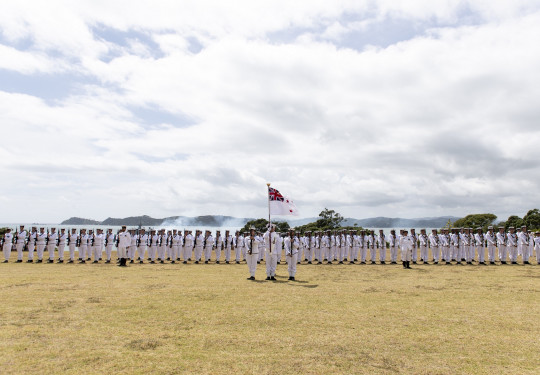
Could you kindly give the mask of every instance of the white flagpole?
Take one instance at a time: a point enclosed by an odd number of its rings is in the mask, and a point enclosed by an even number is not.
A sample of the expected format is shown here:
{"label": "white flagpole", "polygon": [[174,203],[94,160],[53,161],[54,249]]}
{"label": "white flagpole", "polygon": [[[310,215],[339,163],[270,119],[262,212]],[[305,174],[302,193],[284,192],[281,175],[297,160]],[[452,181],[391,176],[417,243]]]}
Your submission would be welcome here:
{"label": "white flagpole", "polygon": [[269,252],[270,254],[272,253],[271,244],[272,246],[272,241],[271,222],[270,203],[269,193],[270,183],[267,183],[267,193],[268,207],[269,221],[268,219],[269,224],[268,228],[269,232]]}

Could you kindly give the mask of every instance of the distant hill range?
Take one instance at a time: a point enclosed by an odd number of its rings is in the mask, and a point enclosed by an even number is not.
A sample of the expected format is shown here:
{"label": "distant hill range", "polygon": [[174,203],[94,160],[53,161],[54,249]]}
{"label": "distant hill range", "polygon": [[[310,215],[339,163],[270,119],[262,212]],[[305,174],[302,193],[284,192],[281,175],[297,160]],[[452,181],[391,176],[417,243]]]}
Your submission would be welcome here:
{"label": "distant hill range", "polygon": [[239,227],[243,226],[253,218],[237,218],[228,216],[214,215],[209,215],[193,217],[179,216],[175,216],[163,218],[153,218],[147,215],[122,218],[108,218],[102,221],[98,221],[73,217],[62,222],[61,225],[93,225],[116,226],[124,225],[133,227],[134,226],[197,226],[218,227],[222,226]]}
{"label": "distant hill range", "polygon": [[[219,227],[241,227],[254,218],[237,218],[228,216],[214,215],[196,216],[198,217],[175,216],[163,218],[153,218],[146,215],[123,218],[108,218],[102,221],[73,217],[60,223],[62,225],[93,225],[116,226],[124,225],[132,227],[141,225],[145,227],[150,226],[154,227],[161,226],[175,226],[179,227],[184,226]],[[354,226],[355,223],[358,227],[370,228],[437,228],[445,226],[448,220],[455,221],[460,217],[448,216],[440,217],[412,218],[414,219],[379,217],[363,219],[345,218],[341,225],[348,226]],[[313,218],[284,220],[280,218],[276,221],[286,221],[293,227],[307,224],[316,221],[318,217]]]}

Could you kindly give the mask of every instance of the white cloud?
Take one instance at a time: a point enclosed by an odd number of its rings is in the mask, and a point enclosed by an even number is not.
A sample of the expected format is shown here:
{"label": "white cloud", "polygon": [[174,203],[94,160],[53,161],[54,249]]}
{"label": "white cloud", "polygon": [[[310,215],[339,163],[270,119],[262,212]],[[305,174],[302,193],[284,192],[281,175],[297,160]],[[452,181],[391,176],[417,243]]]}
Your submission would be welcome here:
{"label": "white cloud", "polygon": [[[249,2],[233,6],[220,2],[159,2],[150,8],[139,2],[49,2],[46,7],[30,2],[2,4],[0,21],[6,57],[0,68],[27,74],[72,71],[95,81],[51,103],[31,95],[3,92],[0,82],[0,128],[15,133],[19,141],[0,146],[1,173],[10,175],[12,183],[0,189],[0,196],[13,198],[2,209],[7,221],[59,220],[71,216],[103,217],[148,214],[157,216],[201,214],[264,215],[264,191],[267,180],[295,199],[305,216],[315,215],[327,205],[350,217],[380,215],[413,217],[489,210],[503,214],[520,213],[540,198],[536,148],[540,137],[537,125],[540,51],[536,42],[540,36],[540,13],[528,2],[505,2],[496,6],[483,1],[453,2],[349,2],[345,1]],[[435,18],[445,27],[429,24],[414,37],[386,47],[375,46],[357,51],[339,43],[343,36],[396,17],[421,24]],[[136,107],[157,109],[188,121],[151,122],[137,117]],[[291,42],[273,43],[272,32],[297,28],[309,30]],[[119,44],[94,34],[94,28],[123,30],[126,43]],[[459,24],[463,11],[476,12],[483,21],[474,26]],[[36,203],[23,213],[17,208],[29,199]],[[25,49],[17,45],[23,40],[33,40]],[[529,192],[526,200],[518,199],[524,190]],[[193,51],[195,40],[203,49]]]}

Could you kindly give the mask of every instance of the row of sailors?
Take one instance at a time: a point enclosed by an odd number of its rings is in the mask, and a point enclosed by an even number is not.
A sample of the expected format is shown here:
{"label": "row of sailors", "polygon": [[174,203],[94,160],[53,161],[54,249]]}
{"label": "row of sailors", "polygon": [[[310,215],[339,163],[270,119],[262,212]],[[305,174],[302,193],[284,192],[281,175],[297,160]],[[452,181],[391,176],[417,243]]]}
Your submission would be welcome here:
{"label": "row of sailors", "polygon": [[[475,232],[471,228],[451,229],[443,229],[439,234],[435,228],[429,236],[423,228],[417,236],[414,229],[407,235],[412,242],[412,262],[417,263],[418,259],[427,264],[430,250],[435,265],[440,261],[472,264],[477,255],[479,264],[485,264],[485,254],[487,249],[488,261],[493,265],[497,259],[504,265],[509,257],[511,263],[515,264],[521,254],[524,265],[528,263],[536,250],[536,260],[540,265],[540,233],[532,234],[524,225],[518,233],[511,227],[508,233],[502,227],[495,231],[491,226],[485,234],[480,227]],[[198,230],[194,234],[189,230],[182,232],[177,230],[167,231],[165,229],[146,231],[142,229],[122,232],[124,237],[129,237],[129,242],[126,246],[126,257],[132,264],[137,253],[137,260],[142,263],[148,250],[148,258],[152,264],[158,261],[162,263],[166,260],[187,262],[194,258],[196,263],[201,262],[204,255],[205,263],[210,261],[212,250],[216,253],[216,262],[220,263],[223,251],[226,264],[230,262],[233,256],[236,263],[246,259],[247,246],[244,240],[251,234],[236,232],[234,236],[227,230],[223,236],[219,230],[214,237],[210,231],[204,233]],[[69,263],[74,262],[77,247],[80,262],[94,258],[94,262],[102,261],[104,251],[106,263],[110,263],[113,247],[119,247],[120,234],[113,234],[112,229],[91,231],[72,229],[69,234],[62,228],[58,234],[54,228],[48,233],[41,227],[38,233],[35,227],[28,233],[22,225],[14,235],[9,228],[2,241],[2,245],[5,262],[9,261],[12,248],[17,250],[17,262],[22,262],[24,249],[29,252],[28,262],[34,262],[34,250],[37,254],[37,262],[42,262],[45,250],[49,251],[47,262],[53,263],[57,250],[59,263],[63,263],[65,247],[69,249]],[[377,236],[374,231],[337,230],[321,232],[306,232],[297,236],[299,247],[298,264],[303,258],[308,264],[337,261],[339,263],[347,262],[354,263],[360,258],[360,263],[365,264],[369,252],[371,263],[376,264],[378,250],[380,264],[386,264],[386,248],[390,249],[390,263],[395,264],[405,236],[404,229],[398,235],[393,229],[387,237],[381,229]],[[275,246],[278,250],[284,250],[284,238],[290,237],[290,233],[276,233],[277,239]],[[265,249],[262,233],[255,233],[256,238],[261,241],[260,248]],[[260,251],[258,262],[264,259],[265,251]],[[278,261],[281,261],[281,251],[278,251]]]}

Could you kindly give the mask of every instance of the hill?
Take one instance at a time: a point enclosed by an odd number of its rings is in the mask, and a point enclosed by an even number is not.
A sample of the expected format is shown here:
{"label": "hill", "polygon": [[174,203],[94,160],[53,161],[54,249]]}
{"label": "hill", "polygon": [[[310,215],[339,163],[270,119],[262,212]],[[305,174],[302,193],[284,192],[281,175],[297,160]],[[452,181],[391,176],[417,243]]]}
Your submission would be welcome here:
{"label": "hill", "polygon": [[[163,218],[154,218],[146,215],[121,218],[114,218],[110,217],[102,221],[99,221],[74,217],[62,222],[61,225],[97,225],[118,226],[122,225],[133,226],[186,226],[219,227],[223,226],[230,227],[241,227],[254,218],[238,218],[230,216],[214,215],[206,215],[193,217],[181,216],[174,216]],[[416,218],[411,219],[401,218],[378,217],[362,219],[350,218],[345,218],[341,225],[345,226],[358,226],[366,228],[439,228],[444,226],[448,220],[455,221],[460,218],[451,216]],[[287,221],[291,227],[296,227],[317,221],[318,217],[284,220],[280,217],[280,221]]]}

